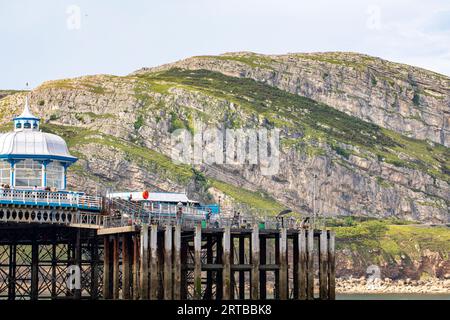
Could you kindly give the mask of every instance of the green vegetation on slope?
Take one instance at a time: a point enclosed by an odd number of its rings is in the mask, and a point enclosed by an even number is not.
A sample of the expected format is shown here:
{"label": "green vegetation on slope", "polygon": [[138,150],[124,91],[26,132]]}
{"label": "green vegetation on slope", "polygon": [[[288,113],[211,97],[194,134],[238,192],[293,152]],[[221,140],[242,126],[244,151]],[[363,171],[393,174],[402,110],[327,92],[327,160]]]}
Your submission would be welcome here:
{"label": "green vegetation on slope", "polygon": [[241,188],[213,179],[209,179],[211,185],[234,199],[238,202],[247,205],[251,208],[253,208],[269,214],[275,214],[279,212],[285,208],[271,197],[264,192],[257,192],[251,191]]}
{"label": "green vegetation on slope", "polygon": [[[204,177],[202,173],[187,165],[181,164],[176,164],[168,157],[155,151],[126,141],[121,139],[92,130],[69,126],[63,126],[51,124],[42,124],[43,130],[59,135],[65,139],[72,154],[78,157],[86,157],[78,151],[84,145],[93,143],[114,148],[125,153],[130,160],[142,166],[147,169],[157,173],[159,177],[164,177],[185,185],[192,180],[206,189],[212,186],[224,193],[232,197],[238,202],[249,206],[255,209],[260,209],[270,213],[276,213],[284,208],[272,198],[262,192],[255,192],[240,188],[215,179],[211,179]],[[81,166],[76,166],[74,169],[77,174],[86,175],[86,173]]]}
{"label": "green vegetation on slope", "polygon": [[410,259],[419,259],[421,254],[426,250],[440,253],[446,260],[449,256],[450,252],[450,228],[444,226],[440,227],[434,227],[421,225],[401,224],[391,225],[390,221],[372,220],[357,222],[352,219],[352,223],[349,225],[331,227],[336,232],[337,248],[342,249],[348,248],[356,252],[361,256],[366,256],[372,263],[380,263],[380,259],[384,261],[392,261],[402,256],[402,255]]}
{"label": "green vegetation on slope", "polygon": [[[330,146],[336,146],[336,142],[358,146],[376,155],[379,159],[395,165],[420,170],[450,183],[450,149],[443,146],[409,138],[346,114],[322,103],[281,90],[250,79],[230,77],[220,73],[203,70],[182,70],[177,68],[158,73],[151,73],[139,76],[149,81],[161,81],[183,86],[219,98],[233,102],[249,113],[265,117],[268,125],[291,129],[303,132],[304,136],[299,139],[317,139],[326,141]],[[350,153],[340,147],[334,148],[347,159]]]}

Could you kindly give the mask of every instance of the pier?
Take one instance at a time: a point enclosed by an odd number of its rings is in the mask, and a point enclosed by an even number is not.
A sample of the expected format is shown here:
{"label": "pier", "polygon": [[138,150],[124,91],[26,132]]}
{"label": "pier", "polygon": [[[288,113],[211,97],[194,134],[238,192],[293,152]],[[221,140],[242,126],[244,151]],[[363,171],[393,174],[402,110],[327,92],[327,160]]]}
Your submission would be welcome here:
{"label": "pier", "polygon": [[[281,222],[274,218],[268,218],[261,224],[261,219],[249,218],[238,222],[224,217],[208,223],[192,219],[185,219],[177,222],[175,218],[168,219],[168,215],[135,216],[132,221],[112,217],[110,213],[97,214],[66,206],[56,207],[52,206],[40,207],[33,205],[3,204],[0,208],[0,299],[158,299],[195,299],[218,300],[253,299],[307,299],[335,299],[335,279],[334,234],[326,230],[311,230],[299,228],[294,221]],[[105,202],[98,199],[97,203]]]}

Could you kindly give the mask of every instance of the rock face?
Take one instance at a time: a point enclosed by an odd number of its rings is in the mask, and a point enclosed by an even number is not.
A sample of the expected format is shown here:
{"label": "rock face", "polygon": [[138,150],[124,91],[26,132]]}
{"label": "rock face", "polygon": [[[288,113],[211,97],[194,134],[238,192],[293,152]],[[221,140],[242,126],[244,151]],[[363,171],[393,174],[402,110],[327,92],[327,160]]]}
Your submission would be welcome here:
{"label": "rock face", "polygon": [[[426,71],[355,54],[294,54],[279,56],[266,56],[240,53],[214,57],[196,57],[154,69],[143,69],[124,77],[101,75],[45,82],[30,93],[31,110],[46,120],[43,129],[57,133],[66,138],[72,153],[81,158],[69,175],[69,185],[92,192],[113,189],[135,189],[146,188],[189,192],[192,197],[204,201],[226,199],[231,211],[239,203],[258,210],[274,212],[284,207],[290,207],[303,214],[312,214],[314,188],[316,192],[315,210],[322,215],[355,215],[379,217],[392,217],[426,222],[445,223],[449,221],[449,154],[447,133],[449,109],[449,78]],[[281,128],[280,172],[272,176],[263,176],[258,166],[248,164],[241,166],[216,164],[182,165],[170,162],[172,132],[180,127],[196,132],[200,122],[216,128]],[[0,99],[1,120],[4,132],[10,128],[10,119],[20,111],[25,93],[16,93]],[[405,136],[428,140],[413,140]]]}
{"label": "rock face", "polygon": [[325,103],[337,109],[367,121],[417,139],[428,139],[449,147],[450,141],[450,79],[446,77],[429,71],[360,54],[337,52],[276,55],[261,55],[248,52],[227,53],[220,56],[199,56],[155,68],[144,68],[133,73],[140,74],[150,71],[160,71],[175,67],[191,69],[191,70],[204,69],[215,71],[234,77],[247,77],[278,88]]}

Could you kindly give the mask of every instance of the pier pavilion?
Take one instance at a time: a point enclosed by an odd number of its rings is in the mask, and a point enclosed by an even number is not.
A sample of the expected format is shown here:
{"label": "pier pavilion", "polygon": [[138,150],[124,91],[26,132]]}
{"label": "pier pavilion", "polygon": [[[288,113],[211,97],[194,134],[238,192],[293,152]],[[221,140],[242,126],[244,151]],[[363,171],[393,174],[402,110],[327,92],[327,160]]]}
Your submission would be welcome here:
{"label": "pier pavilion", "polygon": [[30,205],[67,208],[73,208],[96,211],[100,210],[100,198],[87,196],[81,192],[67,190],[67,169],[78,159],[69,153],[66,143],[60,136],[40,131],[40,119],[31,113],[26,99],[24,108],[22,113],[13,119],[13,131],[7,132],[0,135],[0,204],[9,205]]}

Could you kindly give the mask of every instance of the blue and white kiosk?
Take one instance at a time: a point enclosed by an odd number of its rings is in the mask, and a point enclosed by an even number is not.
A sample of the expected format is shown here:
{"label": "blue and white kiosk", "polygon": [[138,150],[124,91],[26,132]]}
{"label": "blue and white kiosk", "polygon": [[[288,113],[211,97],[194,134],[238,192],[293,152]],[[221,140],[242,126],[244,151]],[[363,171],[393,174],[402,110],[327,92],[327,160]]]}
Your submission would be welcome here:
{"label": "blue and white kiosk", "polygon": [[0,203],[7,204],[62,206],[96,210],[100,209],[101,202],[99,197],[89,197],[80,192],[68,191],[66,174],[69,166],[78,160],[70,154],[65,141],[60,136],[40,131],[40,119],[31,113],[26,99],[23,113],[13,119],[14,131],[0,134]]}

